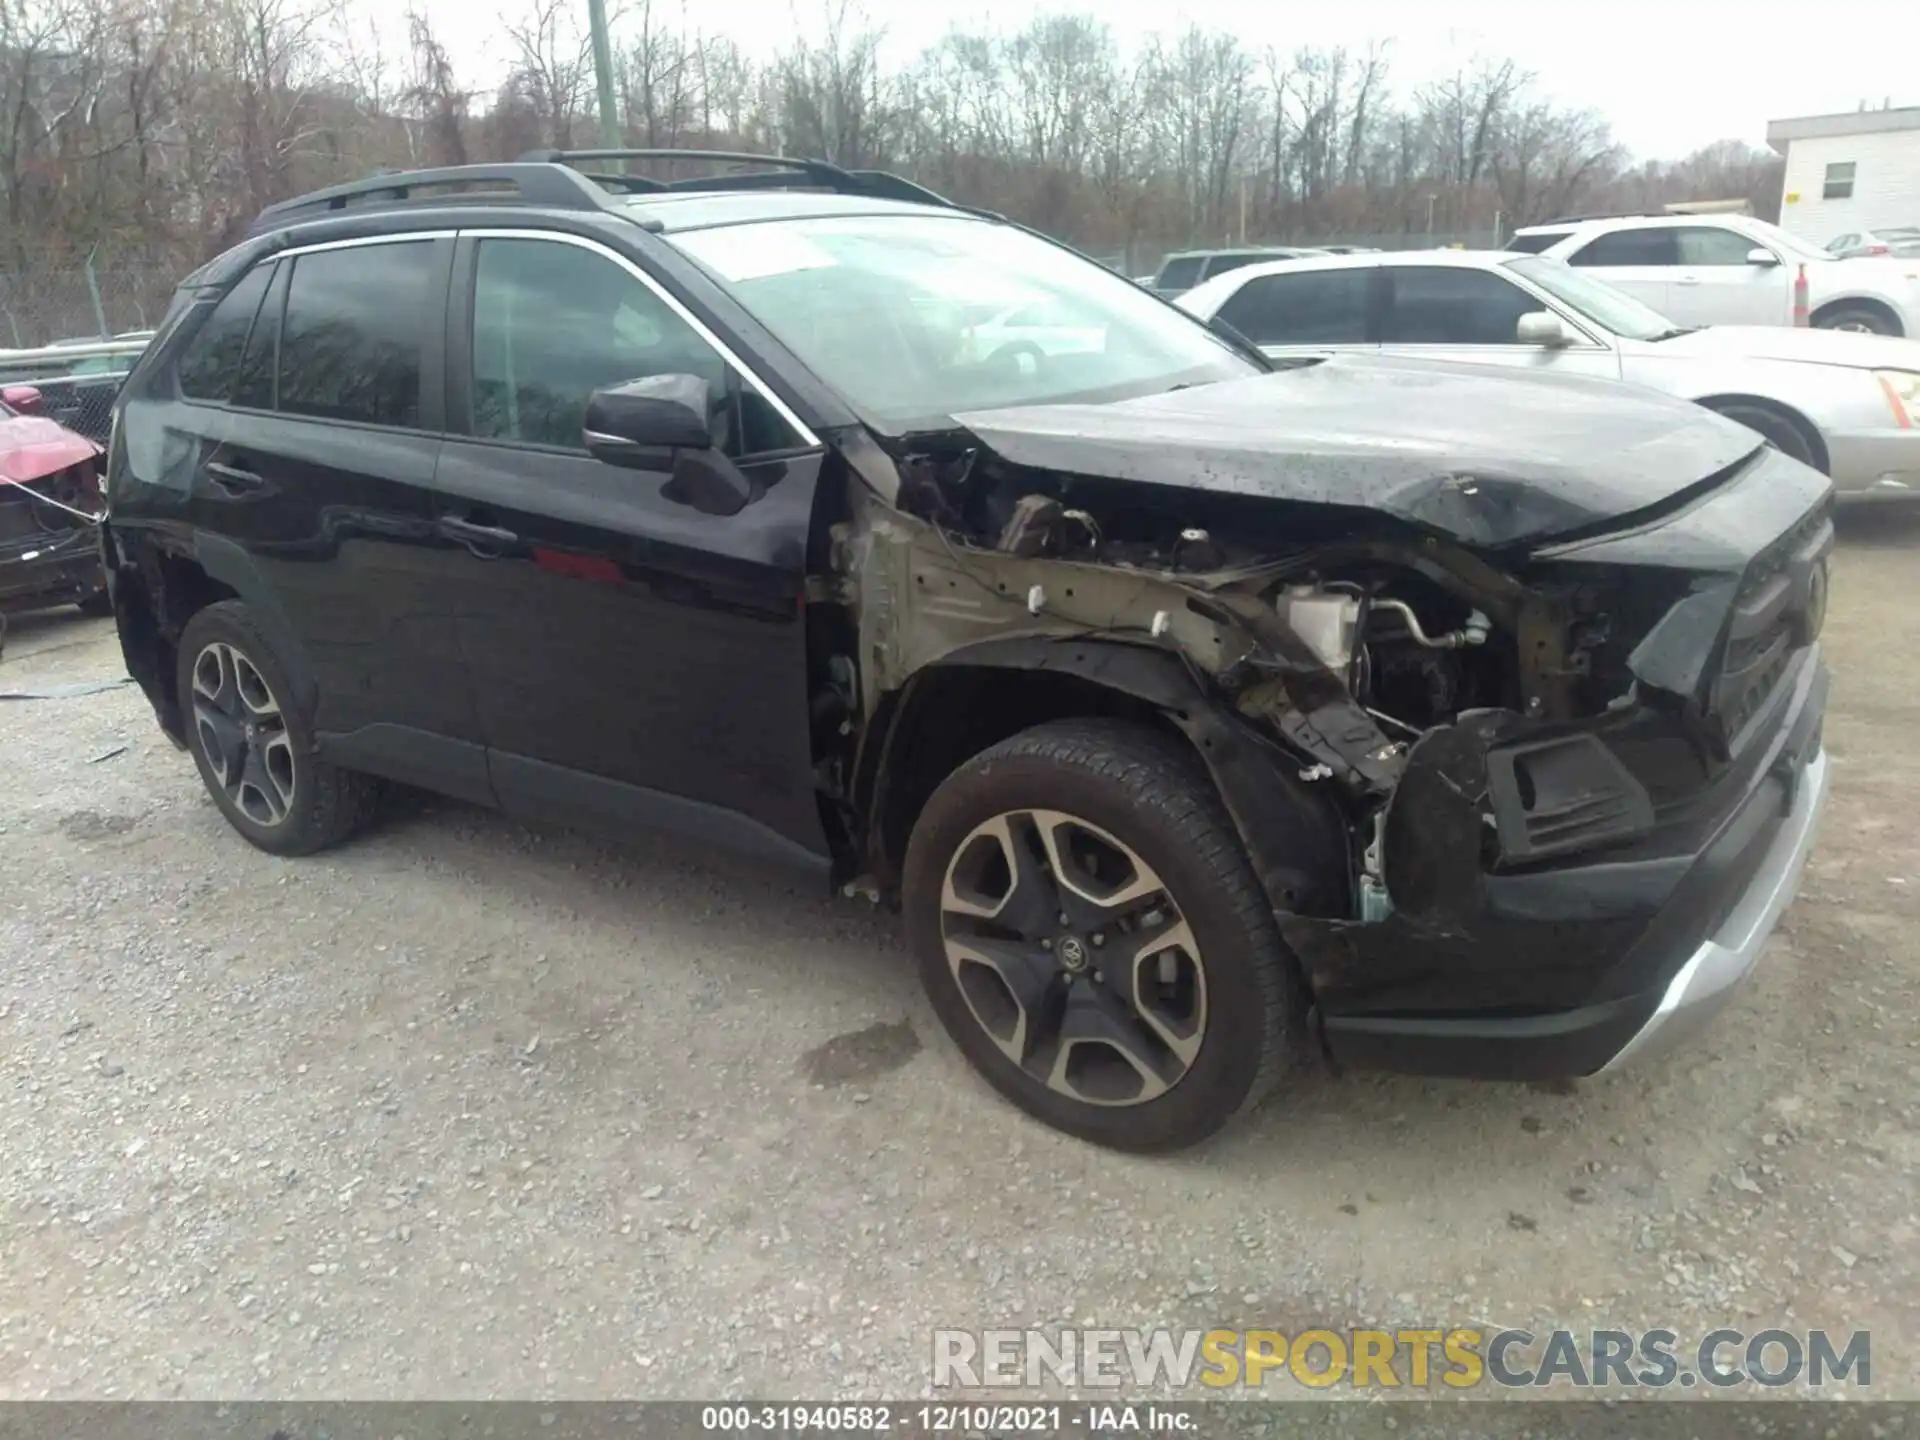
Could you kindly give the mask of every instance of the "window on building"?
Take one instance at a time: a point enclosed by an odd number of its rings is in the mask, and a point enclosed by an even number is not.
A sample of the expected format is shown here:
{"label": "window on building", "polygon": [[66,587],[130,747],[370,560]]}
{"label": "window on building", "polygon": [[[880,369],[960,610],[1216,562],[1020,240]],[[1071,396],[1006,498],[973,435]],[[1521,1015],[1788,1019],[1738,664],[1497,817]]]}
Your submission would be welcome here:
{"label": "window on building", "polygon": [[1826,165],[1822,192],[1824,199],[1843,199],[1853,197],[1856,167],[1854,162],[1839,162]]}

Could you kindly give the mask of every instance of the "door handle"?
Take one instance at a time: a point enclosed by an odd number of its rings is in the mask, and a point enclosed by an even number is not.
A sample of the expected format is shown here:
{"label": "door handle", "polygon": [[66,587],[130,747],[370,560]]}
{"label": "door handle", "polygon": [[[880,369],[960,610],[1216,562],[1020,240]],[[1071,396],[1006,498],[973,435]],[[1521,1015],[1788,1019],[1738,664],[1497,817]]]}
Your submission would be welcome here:
{"label": "door handle", "polygon": [[255,472],[244,468],[219,462],[207,462],[203,467],[205,472],[214,483],[227,492],[236,494],[261,488],[264,484],[263,478]]}
{"label": "door handle", "polygon": [[1674,283],[1686,286],[1693,286],[1701,283],[1700,278],[1695,275],[1683,275],[1676,278]]}
{"label": "door handle", "polygon": [[516,545],[520,538],[516,532],[503,528],[479,524],[453,515],[442,515],[437,522],[437,529],[442,536],[465,545],[477,555],[497,554]]}

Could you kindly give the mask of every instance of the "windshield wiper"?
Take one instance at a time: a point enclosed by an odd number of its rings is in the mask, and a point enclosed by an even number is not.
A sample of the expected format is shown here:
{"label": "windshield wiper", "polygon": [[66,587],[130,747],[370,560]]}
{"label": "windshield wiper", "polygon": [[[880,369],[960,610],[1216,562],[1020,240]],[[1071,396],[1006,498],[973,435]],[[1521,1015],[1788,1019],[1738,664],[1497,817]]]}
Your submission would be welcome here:
{"label": "windshield wiper", "polygon": [[1649,343],[1654,343],[1696,332],[1702,327],[1692,326],[1686,327],[1672,327],[1647,338]]}

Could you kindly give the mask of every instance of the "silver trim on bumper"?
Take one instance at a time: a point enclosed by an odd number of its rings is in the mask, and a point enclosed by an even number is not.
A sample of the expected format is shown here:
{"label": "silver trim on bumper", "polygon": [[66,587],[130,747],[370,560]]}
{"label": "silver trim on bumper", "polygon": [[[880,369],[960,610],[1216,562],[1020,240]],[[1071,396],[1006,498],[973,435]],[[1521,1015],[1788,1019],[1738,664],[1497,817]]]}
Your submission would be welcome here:
{"label": "silver trim on bumper", "polygon": [[1794,805],[1748,887],[1714,936],[1701,944],[1674,976],[1655,1011],[1625,1045],[1596,1074],[1610,1073],[1628,1062],[1667,1052],[1717,1012],[1753,968],[1782,913],[1794,898],[1827,797],[1829,782],[1827,754],[1823,747],[1805,766],[1798,780]]}

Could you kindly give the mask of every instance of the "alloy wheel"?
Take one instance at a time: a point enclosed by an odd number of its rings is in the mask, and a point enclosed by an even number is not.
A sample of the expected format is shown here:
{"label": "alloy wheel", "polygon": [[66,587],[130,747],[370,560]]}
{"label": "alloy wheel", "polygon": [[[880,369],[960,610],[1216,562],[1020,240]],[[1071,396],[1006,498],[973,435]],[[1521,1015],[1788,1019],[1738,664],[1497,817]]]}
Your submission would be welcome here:
{"label": "alloy wheel", "polygon": [[1029,1077],[1077,1101],[1104,1106],[1138,1105],[1162,1096],[1186,1075],[1200,1052],[1207,1025],[1207,989],[1203,960],[1189,925],[1166,884],[1130,845],[1083,819],[1059,811],[1032,809],[1003,812],[977,826],[957,848],[946,870],[941,899],[942,942],[954,980],[973,1016],[998,1049]]}
{"label": "alloy wheel", "polygon": [[192,669],[193,709],[197,739],[216,781],[236,810],[256,825],[269,829],[286,821],[293,799],[296,780],[295,755],[278,699],[257,667],[240,651],[226,642],[210,642],[199,652]]}

